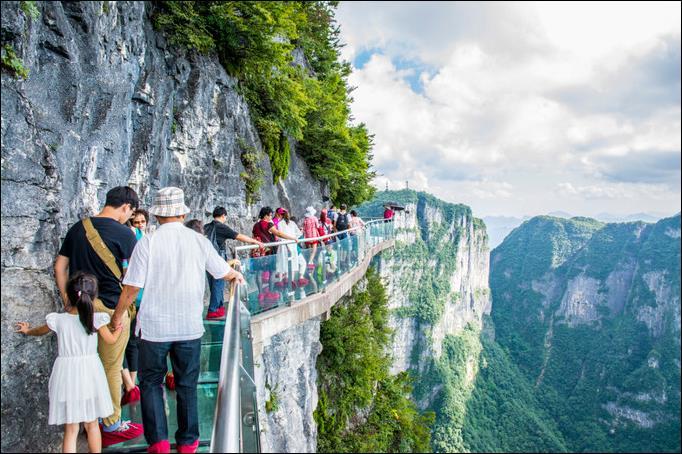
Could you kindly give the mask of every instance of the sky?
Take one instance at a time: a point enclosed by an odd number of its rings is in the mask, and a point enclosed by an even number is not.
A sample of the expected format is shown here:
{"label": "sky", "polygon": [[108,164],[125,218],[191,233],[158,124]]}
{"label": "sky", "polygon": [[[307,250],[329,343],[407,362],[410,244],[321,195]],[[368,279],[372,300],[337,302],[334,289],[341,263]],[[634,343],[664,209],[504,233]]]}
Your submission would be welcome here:
{"label": "sky", "polygon": [[427,191],[447,201],[470,205],[476,216],[504,215],[509,216],[535,215],[560,210],[589,217],[604,212],[616,214],[647,212],[671,215],[681,210],[680,3],[553,2],[549,3],[410,2],[341,2],[336,13],[343,43],[342,56],[354,66],[348,83],[354,87],[352,109],[354,121],[365,123],[374,135],[374,164],[377,188],[409,188]]}

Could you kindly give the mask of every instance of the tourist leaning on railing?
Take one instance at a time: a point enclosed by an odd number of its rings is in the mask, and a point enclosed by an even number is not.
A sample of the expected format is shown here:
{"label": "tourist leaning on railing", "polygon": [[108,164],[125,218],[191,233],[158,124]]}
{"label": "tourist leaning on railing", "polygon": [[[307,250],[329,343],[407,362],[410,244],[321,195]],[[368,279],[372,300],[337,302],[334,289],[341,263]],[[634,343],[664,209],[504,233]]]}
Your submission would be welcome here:
{"label": "tourist leaning on railing", "polygon": [[[252,262],[252,268],[256,273],[256,280],[259,294],[258,298],[260,303],[274,303],[278,301],[280,297],[279,292],[274,292],[273,289],[275,279],[273,275],[272,262],[264,258],[277,253],[277,245],[255,249],[251,252]],[[287,240],[295,240],[296,238],[283,232],[277,228],[273,222],[273,209],[267,206],[260,209],[259,219],[254,225],[252,231],[253,237],[263,243],[273,243],[279,238]]]}
{"label": "tourist leaning on railing", "polygon": [[[223,206],[218,206],[212,211],[213,221],[204,226],[205,235],[209,238],[213,246],[224,259],[228,260],[225,241],[229,239],[251,244],[262,246],[261,242],[246,235],[237,232],[226,225],[227,215],[227,211]],[[224,281],[221,279],[215,279],[207,273],[210,291],[209,306],[207,311],[206,320],[225,319],[225,309],[223,297],[224,291]]]}

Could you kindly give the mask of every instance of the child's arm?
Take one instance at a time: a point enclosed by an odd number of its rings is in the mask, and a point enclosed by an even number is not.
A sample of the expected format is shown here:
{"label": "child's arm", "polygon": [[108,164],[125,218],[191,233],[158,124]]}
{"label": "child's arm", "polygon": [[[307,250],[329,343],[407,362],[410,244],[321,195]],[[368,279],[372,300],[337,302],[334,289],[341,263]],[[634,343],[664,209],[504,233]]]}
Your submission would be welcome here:
{"label": "child's arm", "polygon": [[116,342],[122,331],[122,325],[120,325],[115,329],[113,333],[109,330],[109,326],[105,324],[98,329],[98,333],[103,341],[108,344],[112,344]]}
{"label": "child's arm", "polygon": [[28,322],[18,322],[16,325],[16,332],[22,333],[26,335],[35,336],[41,336],[46,334],[50,332],[49,328],[46,324],[44,325],[29,329],[30,326]]}

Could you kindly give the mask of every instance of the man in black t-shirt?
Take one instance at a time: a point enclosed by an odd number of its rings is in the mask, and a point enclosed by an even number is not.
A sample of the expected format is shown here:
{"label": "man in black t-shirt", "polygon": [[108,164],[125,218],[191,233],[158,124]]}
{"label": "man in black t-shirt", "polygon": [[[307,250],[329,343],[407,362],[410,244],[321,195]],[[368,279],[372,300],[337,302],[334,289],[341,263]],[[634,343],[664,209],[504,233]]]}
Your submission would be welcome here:
{"label": "man in black t-shirt", "polygon": [[[79,221],[69,229],[55,262],[55,278],[62,298],[66,305],[66,283],[69,277],[80,270],[97,276],[99,284],[99,294],[94,303],[95,311],[108,313],[111,317],[118,303],[121,290],[120,282],[91,245],[87,237],[83,221]],[[110,190],[107,194],[104,209],[97,215],[90,218],[93,226],[115,259],[116,264],[123,274],[136,244],[136,237],[130,228],[124,225],[139,206],[138,196],[132,188],[120,186]],[[102,446],[104,447],[123,442],[141,435],[143,431],[142,425],[121,420],[121,394],[122,378],[121,374],[124,353],[130,334],[130,319],[126,315],[123,322],[123,329],[117,341],[113,345],[98,341],[98,352],[106,374],[114,410],[113,414],[103,419],[102,434]]]}
{"label": "man in black t-shirt", "polygon": [[[226,208],[219,206],[213,210],[213,221],[204,226],[204,232],[219,253],[223,258],[227,258],[225,243],[227,239],[258,245],[262,247],[262,243],[259,241],[242,234],[236,232],[226,225],[227,213]],[[210,291],[210,300],[206,319],[219,319],[225,317],[224,297],[223,299],[225,281],[222,279],[215,279],[207,272]]]}

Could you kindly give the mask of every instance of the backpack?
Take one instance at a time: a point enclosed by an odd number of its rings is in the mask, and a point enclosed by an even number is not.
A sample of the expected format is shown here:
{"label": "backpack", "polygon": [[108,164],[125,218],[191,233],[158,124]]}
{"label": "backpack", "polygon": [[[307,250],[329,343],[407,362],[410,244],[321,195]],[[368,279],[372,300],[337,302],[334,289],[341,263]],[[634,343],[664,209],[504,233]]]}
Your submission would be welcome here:
{"label": "backpack", "polygon": [[349,226],[348,213],[343,214],[339,213],[337,216],[336,225],[337,231],[342,231],[347,230]]}
{"label": "backpack", "polygon": [[226,258],[227,253],[225,249],[218,243],[217,238],[216,227],[215,220],[205,226],[205,235],[206,235],[216,251],[218,252],[221,257]]}

